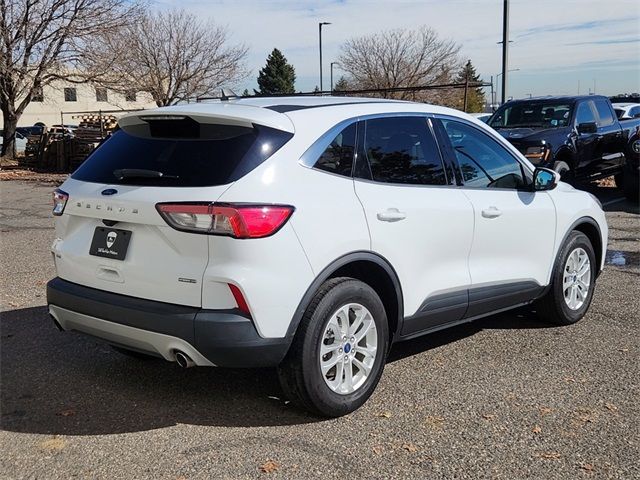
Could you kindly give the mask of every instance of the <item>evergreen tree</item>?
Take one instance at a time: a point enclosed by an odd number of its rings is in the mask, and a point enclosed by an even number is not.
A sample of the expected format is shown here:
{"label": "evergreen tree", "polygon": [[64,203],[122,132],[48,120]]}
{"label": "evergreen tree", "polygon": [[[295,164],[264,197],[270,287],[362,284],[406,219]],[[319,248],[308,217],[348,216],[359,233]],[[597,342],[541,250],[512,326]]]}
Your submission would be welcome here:
{"label": "evergreen tree", "polygon": [[251,96],[250,95],[250,94],[248,90],[248,89],[244,88],[246,89],[242,92],[242,96],[245,97]]}
{"label": "evergreen tree", "polygon": [[285,94],[291,94],[295,92],[295,70],[293,66],[289,64],[284,56],[278,49],[274,49],[267,59],[265,67],[260,70],[257,81],[260,89],[259,95]]}
{"label": "evergreen tree", "polygon": [[[469,87],[467,94],[467,112],[481,112],[484,110],[485,98],[483,89],[480,87]],[[461,84],[466,82],[473,83],[482,81],[479,75],[469,59],[456,77],[455,82]],[[464,106],[464,90],[460,89],[459,107],[461,110]]]}
{"label": "evergreen tree", "polygon": [[338,80],[334,85],[334,91],[339,92],[347,91],[350,88],[348,82],[344,76],[341,76]]}

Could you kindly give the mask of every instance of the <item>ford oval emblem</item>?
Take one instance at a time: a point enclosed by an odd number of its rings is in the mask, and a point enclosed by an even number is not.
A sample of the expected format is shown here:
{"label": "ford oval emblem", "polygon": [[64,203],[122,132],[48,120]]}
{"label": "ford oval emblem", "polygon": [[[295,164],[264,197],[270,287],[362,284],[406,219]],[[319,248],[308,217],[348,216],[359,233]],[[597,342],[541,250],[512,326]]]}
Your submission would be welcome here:
{"label": "ford oval emblem", "polygon": [[109,188],[111,189],[106,189],[101,192],[102,195],[110,196],[111,195],[117,194],[119,192],[115,189],[113,189]]}

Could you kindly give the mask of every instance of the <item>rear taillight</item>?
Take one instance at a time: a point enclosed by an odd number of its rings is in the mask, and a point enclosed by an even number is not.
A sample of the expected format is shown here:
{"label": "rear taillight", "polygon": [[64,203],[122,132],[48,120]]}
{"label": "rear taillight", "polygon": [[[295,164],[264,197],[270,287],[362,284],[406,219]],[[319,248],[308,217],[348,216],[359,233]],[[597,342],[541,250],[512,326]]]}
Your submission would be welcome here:
{"label": "rear taillight", "polygon": [[230,236],[241,239],[266,237],[275,233],[283,226],[294,211],[294,207],[283,205],[254,205],[232,204],[180,203],[156,204],[157,210],[170,226],[179,230],[209,234]]}
{"label": "rear taillight", "polygon": [[53,190],[52,196],[53,204],[53,208],[52,212],[54,216],[61,216],[63,213],[67,202],[69,197],[67,193],[59,189]]}

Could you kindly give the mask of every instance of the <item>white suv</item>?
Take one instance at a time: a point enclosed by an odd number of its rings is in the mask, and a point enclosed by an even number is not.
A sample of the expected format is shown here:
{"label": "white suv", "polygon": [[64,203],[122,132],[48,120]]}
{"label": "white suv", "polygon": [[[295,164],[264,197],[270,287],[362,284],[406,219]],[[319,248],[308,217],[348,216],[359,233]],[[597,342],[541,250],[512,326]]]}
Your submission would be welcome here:
{"label": "white suv", "polygon": [[278,367],[283,388],[294,401],[319,414],[335,417],[353,411],[365,402],[377,385],[391,344],[536,301],[544,319],[557,324],[571,324],[585,316],[606,252],[607,224],[598,200],[559,181],[554,171],[535,169],[518,151],[486,125],[458,111],[424,104],[351,98],[299,97],[245,99],[162,108],[123,116],[118,130],[53,194],[56,235],[52,250],[58,277],[48,282],[48,308],[59,329],[82,332],[105,340],[123,352],[153,354],[185,366]]}

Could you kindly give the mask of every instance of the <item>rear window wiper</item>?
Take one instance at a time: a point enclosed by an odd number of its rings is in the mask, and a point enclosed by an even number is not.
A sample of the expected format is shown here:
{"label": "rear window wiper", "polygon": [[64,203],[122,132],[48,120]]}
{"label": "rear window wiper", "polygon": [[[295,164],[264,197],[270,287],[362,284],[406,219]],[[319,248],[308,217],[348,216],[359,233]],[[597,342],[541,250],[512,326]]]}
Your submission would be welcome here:
{"label": "rear window wiper", "polygon": [[117,169],[113,171],[113,175],[119,180],[130,178],[158,178],[177,179],[180,177],[173,175],[167,175],[160,171],[144,169]]}

